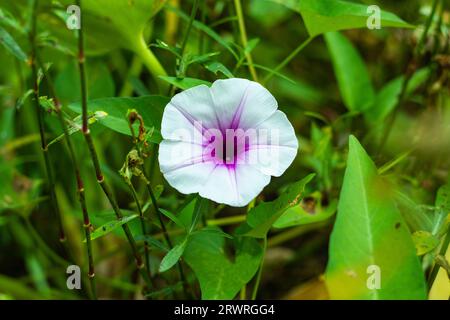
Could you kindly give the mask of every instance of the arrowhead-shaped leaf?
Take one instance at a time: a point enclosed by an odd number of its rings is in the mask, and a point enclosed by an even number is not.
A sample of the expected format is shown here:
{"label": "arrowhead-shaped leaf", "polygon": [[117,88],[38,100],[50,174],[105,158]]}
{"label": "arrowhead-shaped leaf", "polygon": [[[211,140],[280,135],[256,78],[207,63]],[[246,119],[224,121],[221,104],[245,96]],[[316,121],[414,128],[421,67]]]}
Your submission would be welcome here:
{"label": "arrowhead-shaped leaf", "polygon": [[[386,181],[378,175],[376,167],[356,138],[351,135],[350,140],[350,148],[344,180],[339,202],[337,217],[330,241],[328,266],[326,272],[326,279],[331,299],[426,299],[425,280],[410,233],[392,199],[393,187]],[[379,267],[380,287],[371,287],[371,278],[379,275],[371,273],[373,266]]]}

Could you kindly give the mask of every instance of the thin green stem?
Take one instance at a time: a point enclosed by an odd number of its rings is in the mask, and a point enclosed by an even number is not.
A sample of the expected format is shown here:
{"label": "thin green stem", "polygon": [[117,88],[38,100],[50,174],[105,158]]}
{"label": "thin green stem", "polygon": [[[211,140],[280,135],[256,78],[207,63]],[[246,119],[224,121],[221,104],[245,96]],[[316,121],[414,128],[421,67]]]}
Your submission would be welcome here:
{"label": "thin green stem", "polygon": [[83,220],[83,226],[85,231],[86,243],[86,247],[88,259],[88,276],[91,288],[91,294],[93,299],[97,299],[95,276],[95,271],[92,246],[91,241],[91,230],[92,226],[90,220],[85,198],[85,194],[84,183],[82,179],[81,174],[71,138],[64,117],[63,117],[61,105],[55,91],[52,79],[50,74],[46,72],[41,60],[37,57],[44,74],[49,90],[54,99],[56,113],[59,121],[64,133],[65,138],[75,175],[77,184],[78,199],[82,210]]}
{"label": "thin green stem", "polygon": [[276,73],[282,69],[298,55],[314,38],[315,37],[309,37],[303,42],[293,51],[279,64],[274,68],[272,70],[264,79],[262,83],[262,84],[266,84]]}
{"label": "thin green stem", "polygon": [[[238,18],[239,29],[240,31],[241,41],[244,49],[248,47],[248,42],[244,19],[242,7],[240,0],[234,0],[235,8],[236,10],[236,14]],[[245,52],[245,55],[247,60],[250,73],[254,81],[258,81],[258,77],[256,71],[256,70],[253,64],[253,60],[252,56],[250,52]]]}
{"label": "thin green stem", "polygon": [[197,13],[198,7],[198,0],[194,0],[193,3],[193,5],[191,11],[190,17],[186,31],[184,36],[183,39],[180,52],[180,55],[183,56],[189,37],[195,17]]}
{"label": "thin green stem", "polygon": [[[398,111],[405,101],[408,86],[411,79],[413,75],[415,70],[408,69],[404,80],[402,86],[401,92],[396,106],[394,109],[393,113],[388,122],[386,126],[379,145],[378,150],[378,154],[381,154],[390,136],[393,127],[397,117]],[[431,12],[426,22],[425,28],[417,45],[412,60],[413,66],[421,54],[421,52],[427,38],[429,30],[435,14],[439,0],[434,0]],[[409,65],[411,65],[411,61]]]}
{"label": "thin green stem", "polygon": [[[442,244],[440,248],[439,253],[438,255],[446,257],[445,256],[450,244],[450,227],[447,231],[446,235]],[[436,278],[440,268],[440,264],[435,263],[430,273],[428,280],[428,284],[429,288],[431,288]]]}
{"label": "thin green stem", "polygon": [[144,37],[140,36],[139,40],[137,41],[137,45],[134,50],[137,55],[141,58],[143,63],[154,77],[159,87],[161,92],[166,92],[163,90],[167,90],[168,84],[158,77],[163,76],[167,76],[167,73],[157,58],[146,43]]}
{"label": "thin green stem", "polygon": [[245,300],[247,299],[246,295],[246,291],[247,285],[245,284],[242,288],[240,292],[240,300]]}
{"label": "thin green stem", "polygon": [[252,300],[255,300],[257,296],[258,290],[260,285],[263,269],[264,263],[267,247],[267,237],[265,237],[263,241],[263,253],[257,276],[255,285],[253,291],[252,296]]}
{"label": "thin green stem", "polygon": [[427,38],[428,34],[430,28],[435,14],[437,9],[438,4],[441,0],[433,0],[432,10],[426,22],[424,31],[423,32],[420,38],[415,52],[416,56],[420,55],[423,47]]}
{"label": "thin green stem", "polygon": [[242,222],[246,220],[246,215],[237,215],[235,216],[227,217],[209,220],[207,220],[207,225],[212,226],[219,226],[230,225]]}
{"label": "thin green stem", "polygon": [[[150,181],[145,173],[145,169],[142,163],[140,169],[142,173],[143,177],[146,182],[146,187],[150,197],[152,205],[157,216],[161,227],[162,228],[164,237],[170,249],[174,247],[162,217],[163,215],[160,210],[152,187]],[[143,161],[143,155],[141,150],[138,144],[138,140],[134,131],[131,120],[129,126],[133,142],[138,153],[138,155]],[[180,262],[177,263],[180,279],[183,284],[184,293],[187,295],[188,291],[187,286],[187,282],[184,273],[183,268]],[[142,117],[138,114],[136,116],[139,121],[141,126],[144,125]]]}
{"label": "thin green stem", "polygon": [[[136,204],[138,210],[140,221],[142,233],[143,235],[147,235],[147,229],[145,223],[145,219],[141,205],[136,191],[131,181],[125,179],[126,184],[128,185],[131,192],[134,200]],[[149,253],[149,245],[147,241],[144,241],[144,255],[146,267],[146,271],[148,276],[150,280],[152,279],[151,274],[150,256]]]}
{"label": "thin green stem", "polygon": [[[83,125],[82,126],[82,131],[89,150],[90,156],[94,167],[97,180],[111,205],[116,215],[117,219],[122,219],[123,215],[112,192],[110,187],[107,183],[101,169],[94,143],[90,133],[87,112],[87,89],[86,84],[85,61],[83,35],[83,19],[81,19],[80,28],[78,31],[79,42],[78,40],[78,61],[80,73],[81,97]],[[127,224],[123,224],[122,227],[129,243],[138,269],[149,287],[151,286],[151,282],[144,270],[144,264],[135,242],[134,238]],[[81,0],[77,0],[76,3],[81,9]]]}
{"label": "thin green stem", "polygon": [[[200,0],[202,1],[201,6],[201,23],[205,25],[206,23],[206,11],[207,9],[206,0]],[[205,45],[204,44],[204,33],[200,33],[199,36],[198,44],[199,48],[198,50],[200,55],[203,54]]]}
{"label": "thin green stem", "polygon": [[[182,70],[181,65],[182,67],[182,60],[183,60],[186,47],[195,17],[197,13],[198,7],[198,0],[194,0],[186,31],[184,34],[180,51],[179,55],[180,59],[177,59],[176,76],[179,77],[183,77],[186,70]],[[175,92],[175,86],[171,85],[170,84],[168,92],[171,97]]]}
{"label": "thin green stem", "polygon": [[33,10],[31,14],[31,28],[29,36],[29,40],[31,45],[31,50],[30,63],[32,72],[33,90],[33,100],[38,121],[39,131],[42,153],[43,153],[46,171],[49,190],[52,207],[58,223],[59,231],[59,238],[61,242],[65,242],[66,238],[62,220],[62,215],[59,208],[55,190],[55,180],[53,175],[47,141],[45,135],[43,110],[40,106],[39,101],[39,87],[37,69],[37,53],[36,38],[37,16],[38,0],[35,0],[33,4]]}

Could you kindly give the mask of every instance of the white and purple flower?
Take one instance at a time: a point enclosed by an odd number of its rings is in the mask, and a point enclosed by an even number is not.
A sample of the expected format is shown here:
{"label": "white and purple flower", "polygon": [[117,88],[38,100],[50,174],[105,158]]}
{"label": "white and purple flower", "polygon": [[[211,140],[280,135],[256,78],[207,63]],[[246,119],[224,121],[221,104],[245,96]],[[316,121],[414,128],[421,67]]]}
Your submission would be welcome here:
{"label": "white and purple flower", "polygon": [[239,207],[247,205],[270,182],[271,176],[280,176],[292,163],[297,153],[298,143],[293,127],[284,113],[278,110],[277,102],[270,92],[258,83],[243,79],[216,80],[211,87],[201,85],[184,91],[174,96],[164,111],[161,128],[163,140],[159,149],[159,162],[162,173],[172,187],[185,194],[198,193],[203,197],[217,202]]}

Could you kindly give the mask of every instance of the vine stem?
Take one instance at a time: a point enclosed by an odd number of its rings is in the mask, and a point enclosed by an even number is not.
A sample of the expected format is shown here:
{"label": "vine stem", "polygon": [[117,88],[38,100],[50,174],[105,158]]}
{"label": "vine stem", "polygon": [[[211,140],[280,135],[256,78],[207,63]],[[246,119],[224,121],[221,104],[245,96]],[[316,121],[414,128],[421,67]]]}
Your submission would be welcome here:
{"label": "vine stem", "polygon": [[[137,207],[139,215],[141,227],[142,232],[144,236],[147,235],[147,230],[145,224],[145,219],[139,199],[137,195],[137,193],[131,181],[127,180],[126,179],[126,184],[128,185],[133,197]],[[146,267],[147,276],[148,276],[152,282],[151,272],[150,258],[149,251],[149,246],[148,241],[144,240],[144,256]],[[153,281],[152,284],[154,287],[153,283]]]}
{"label": "vine stem", "polygon": [[[158,218],[163,234],[164,238],[168,245],[170,250],[173,248],[173,243],[168,232],[162,217],[162,214],[159,208],[153,189],[147,176],[145,172],[145,169],[143,165],[140,166],[141,171],[146,183],[146,187],[148,192],[154,209]],[[183,289],[186,296],[188,295],[188,290],[187,285],[186,278],[184,274],[183,267],[179,261],[177,264],[180,278],[183,284]],[[129,127],[131,132],[133,143],[134,143],[139,156],[142,159],[144,159],[142,153],[138,145],[138,141],[131,122],[130,121]],[[144,125],[142,117],[138,114],[137,116],[142,127]],[[146,242],[144,242],[144,246],[146,246]]]}
{"label": "vine stem", "polygon": [[[112,192],[110,187],[107,183],[100,166],[97,153],[95,147],[89,128],[87,109],[87,92],[85,66],[84,46],[83,29],[83,18],[81,18],[80,24],[80,28],[78,31],[78,61],[80,76],[81,95],[82,113],[82,132],[86,141],[94,168],[97,181],[101,187],[112,207],[118,220],[122,219],[123,215]],[[144,264],[135,242],[134,238],[127,224],[123,224],[122,227],[129,243],[138,269],[149,287],[151,286],[151,282],[144,270]],[[77,0],[76,3],[81,9],[81,0]]]}
{"label": "vine stem", "polygon": [[180,56],[183,56],[189,37],[195,17],[197,13],[198,7],[198,0],[194,0],[191,12],[190,17],[187,28],[185,34],[183,38],[182,44],[180,52]]}
{"label": "vine stem", "polygon": [[[407,89],[410,81],[413,75],[415,70],[408,69],[404,80],[402,86],[401,92],[396,106],[391,117],[387,123],[380,141],[378,149],[378,154],[381,154],[390,136],[393,127],[397,117],[398,110],[403,104],[406,97]],[[414,52],[414,55],[412,59],[413,62],[418,60],[418,58],[421,54],[421,51],[427,38],[428,33],[431,26],[432,21],[437,9],[437,6],[440,0],[434,0],[431,12],[427,19],[424,31],[421,36]]]}
{"label": "vine stem", "polygon": [[61,242],[65,242],[66,238],[62,220],[62,215],[59,208],[55,190],[55,181],[51,166],[51,164],[47,141],[45,135],[43,110],[40,106],[39,101],[39,83],[37,69],[36,56],[37,52],[36,39],[37,16],[38,0],[35,0],[33,4],[31,16],[31,29],[29,34],[29,38],[31,46],[30,66],[32,71],[33,91],[33,95],[36,114],[38,120],[39,132],[41,144],[41,148],[44,158],[45,165],[49,189],[50,197],[55,216],[56,214],[59,230],[59,239]]}
{"label": "vine stem", "polygon": [[[439,255],[445,257],[450,244],[450,227],[443,242],[439,251]],[[431,288],[437,276],[440,266],[439,264],[435,263],[430,273],[428,280],[428,285],[431,290]]]}
{"label": "vine stem", "polygon": [[[243,45],[244,49],[247,48],[248,42],[243,13],[242,6],[240,0],[234,0],[234,2],[238,19],[238,23],[240,32],[242,45]],[[254,81],[258,82],[258,78],[255,67],[254,68],[253,60],[252,56],[250,52],[246,52],[245,55],[248,63],[248,67]]]}
{"label": "vine stem", "polygon": [[432,10],[426,22],[424,31],[421,36],[419,40],[418,44],[416,48],[415,54],[418,55],[420,54],[422,49],[424,45],[430,28],[435,14],[437,9],[438,4],[441,0],[434,0],[432,7]]}
{"label": "vine stem", "polygon": [[[184,77],[185,75],[185,71],[181,69],[182,62],[184,58],[184,54],[189,37],[192,27],[194,21],[198,10],[198,0],[194,0],[189,19],[187,27],[183,37],[179,55],[180,58],[177,59],[175,72],[177,77]],[[169,95],[173,95],[175,93],[175,89],[176,89],[174,85],[170,85],[168,90],[169,94]]]}
{"label": "vine stem", "polygon": [[82,212],[83,220],[83,227],[85,232],[86,242],[86,246],[88,261],[88,276],[90,284],[92,297],[95,301],[97,297],[95,278],[95,270],[92,246],[91,241],[91,230],[92,226],[86,204],[84,184],[81,174],[79,165],[75,154],[75,150],[65,121],[62,112],[62,107],[56,94],[51,76],[45,69],[38,55],[37,54],[37,59],[43,71],[44,76],[51,95],[54,99],[55,109],[57,116],[63,131],[74,171],[76,179],[78,198]]}
{"label": "vine stem", "polygon": [[260,266],[258,272],[254,289],[253,290],[252,296],[252,300],[255,300],[257,296],[258,290],[260,285],[263,269],[264,263],[267,247],[267,236],[266,236],[263,241],[263,254],[261,260]]}
{"label": "vine stem", "polygon": [[262,83],[263,85],[267,83],[278,71],[282,69],[300,53],[315,37],[309,37],[303,42],[293,51],[279,64],[274,68],[272,69],[268,75],[264,78]]}

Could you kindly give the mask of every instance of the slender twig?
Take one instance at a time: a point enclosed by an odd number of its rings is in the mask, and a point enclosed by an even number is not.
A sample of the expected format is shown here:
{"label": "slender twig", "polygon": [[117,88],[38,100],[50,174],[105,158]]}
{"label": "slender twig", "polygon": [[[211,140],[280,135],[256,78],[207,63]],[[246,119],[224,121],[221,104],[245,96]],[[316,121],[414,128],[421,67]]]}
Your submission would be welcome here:
{"label": "slender twig", "polygon": [[[206,11],[207,9],[206,0],[202,0],[201,7],[201,22],[202,24],[206,24]],[[198,50],[200,55],[203,54],[204,50],[204,34],[200,32],[199,37],[198,44],[199,48]]]}
{"label": "slender twig", "polygon": [[257,296],[258,291],[261,280],[263,269],[265,257],[267,249],[267,236],[266,236],[263,241],[263,253],[261,259],[261,261],[258,272],[255,285],[253,291],[252,296],[252,300],[255,300]]}
{"label": "slender twig", "polygon": [[427,38],[428,34],[430,28],[435,14],[437,9],[438,4],[441,0],[434,0],[433,2],[432,9],[430,15],[429,15],[425,25],[425,28],[420,38],[415,52],[416,56],[421,54],[421,51],[424,45]]}
{"label": "slender twig", "polygon": [[[81,17],[80,28],[78,31],[78,60],[80,75],[81,94],[82,114],[82,132],[85,138],[94,168],[97,181],[101,187],[112,207],[118,220],[122,219],[123,215],[113,194],[109,185],[106,181],[99,163],[98,157],[92,137],[90,133],[87,112],[87,92],[85,66],[84,46],[83,31],[83,20]],[[127,224],[123,224],[122,227],[129,243],[138,269],[149,287],[151,286],[151,282],[144,269],[144,264],[135,242],[134,238]],[[76,3],[81,9],[81,0],[77,0]]]}
{"label": "slender twig", "polygon": [[59,209],[55,189],[55,182],[51,166],[50,156],[49,154],[48,145],[45,134],[44,125],[43,110],[40,106],[39,101],[39,86],[36,57],[37,50],[36,41],[36,33],[38,0],[35,0],[33,4],[31,16],[31,29],[29,35],[29,39],[31,46],[31,54],[29,63],[30,63],[32,72],[33,90],[33,95],[36,114],[38,121],[39,131],[41,144],[41,148],[43,153],[47,177],[50,196],[51,201],[54,213],[57,219],[59,228],[59,238],[62,243],[66,240],[62,219],[62,215]]}
{"label": "slender twig", "polygon": [[[446,235],[442,244],[439,251],[438,255],[446,257],[445,256],[450,244],[450,227],[447,231]],[[431,288],[436,278],[440,268],[440,264],[435,263],[430,273],[428,280],[428,284],[429,288]]]}
{"label": "slender twig", "polygon": [[[239,28],[241,37],[241,41],[245,51],[246,47],[247,49],[248,41],[247,36],[244,19],[242,7],[240,0],[234,0],[234,1],[236,12],[238,19]],[[256,70],[253,64],[253,60],[252,56],[250,52],[245,52],[245,55],[247,60],[250,73],[251,74],[254,81],[258,81],[258,77],[256,71]]]}
{"label": "slender twig", "polygon": [[[164,217],[160,210],[152,187],[150,181],[147,176],[143,164],[141,164],[140,167],[146,186],[148,192],[155,212],[158,218],[163,234],[164,238],[168,245],[171,250],[173,247],[173,243],[168,232],[162,217]],[[138,140],[135,133],[132,125],[135,120],[137,120],[140,122],[140,126],[143,127],[144,125],[143,121],[142,116],[135,112],[131,112],[129,116],[129,126],[134,144],[135,144],[138,155],[141,159],[144,159],[142,152],[138,145]],[[185,294],[188,294],[187,282],[184,273],[183,268],[180,262],[177,263],[180,279],[183,284],[183,289]]]}
{"label": "slender twig", "polygon": [[[142,233],[145,237],[147,234],[147,230],[145,222],[145,218],[143,212],[142,207],[140,203],[138,198],[137,193],[131,181],[126,179],[125,180],[126,184],[128,185],[131,193],[136,204],[137,209],[139,214],[140,221]],[[150,257],[149,250],[149,246],[148,241],[144,240],[144,256],[146,267],[146,271],[148,276],[150,280],[152,280],[151,273]]]}
{"label": "slender twig", "polygon": [[[387,141],[390,136],[393,127],[397,117],[398,111],[405,101],[407,93],[407,89],[410,81],[414,73],[415,69],[415,65],[419,58],[422,53],[421,52],[427,38],[429,30],[431,26],[437,7],[439,0],[434,0],[431,12],[426,22],[425,28],[417,45],[412,58],[412,63],[410,61],[406,74],[405,78],[402,84],[402,89],[392,115],[387,123],[382,137],[379,144],[378,150],[378,154],[381,154]],[[411,69],[411,64],[413,67]]]}
{"label": "slender twig", "polygon": [[195,17],[197,13],[198,7],[198,0],[194,0],[193,3],[193,5],[191,11],[190,17],[186,31],[184,35],[180,51],[180,55],[183,56],[189,37]]}
{"label": "slender twig", "polygon": [[[183,37],[179,55],[180,57],[181,58],[177,59],[176,76],[179,77],[183,77],[184,75],[184,71],[181,67],[184,56],[185,51],[191,31],[193,23],[195,19],[198,9],[198,0],[194,0],[190,16],[186,30]],[[169,87],[169,95],[173,95],[175,92],[175,86],[171,85]]]}
{"label": "slender twig", "polygon": [[95,276],[95,271],[92,246],[91,241],[91,230],[92,226],[86,204],[84,184],[81,174],[79,165],[76,157],[75,152],[68,128],[62,112],[62,106],[56,94],[50,73],[46,72],[42,62],[39,56],[37,56],[38,61],[44,74],[44,79],[45,79],[50,92],[54,100],[55,110],[56,113],[64,134],[69,153],[76,178],[78,198],[82,212],[86,241],[86,247],[88,259],[88,276],[91,288],[92,299],[97,299]]}
{"label": "slender twig", "polygon": [[263,79],[262,84],[266,84],[278,71],[282,69],[293,59],[314,39],[314,37],[309,37],[303,42],[293,51],[279,64],[274,68],[272,70],[267,76]]}

